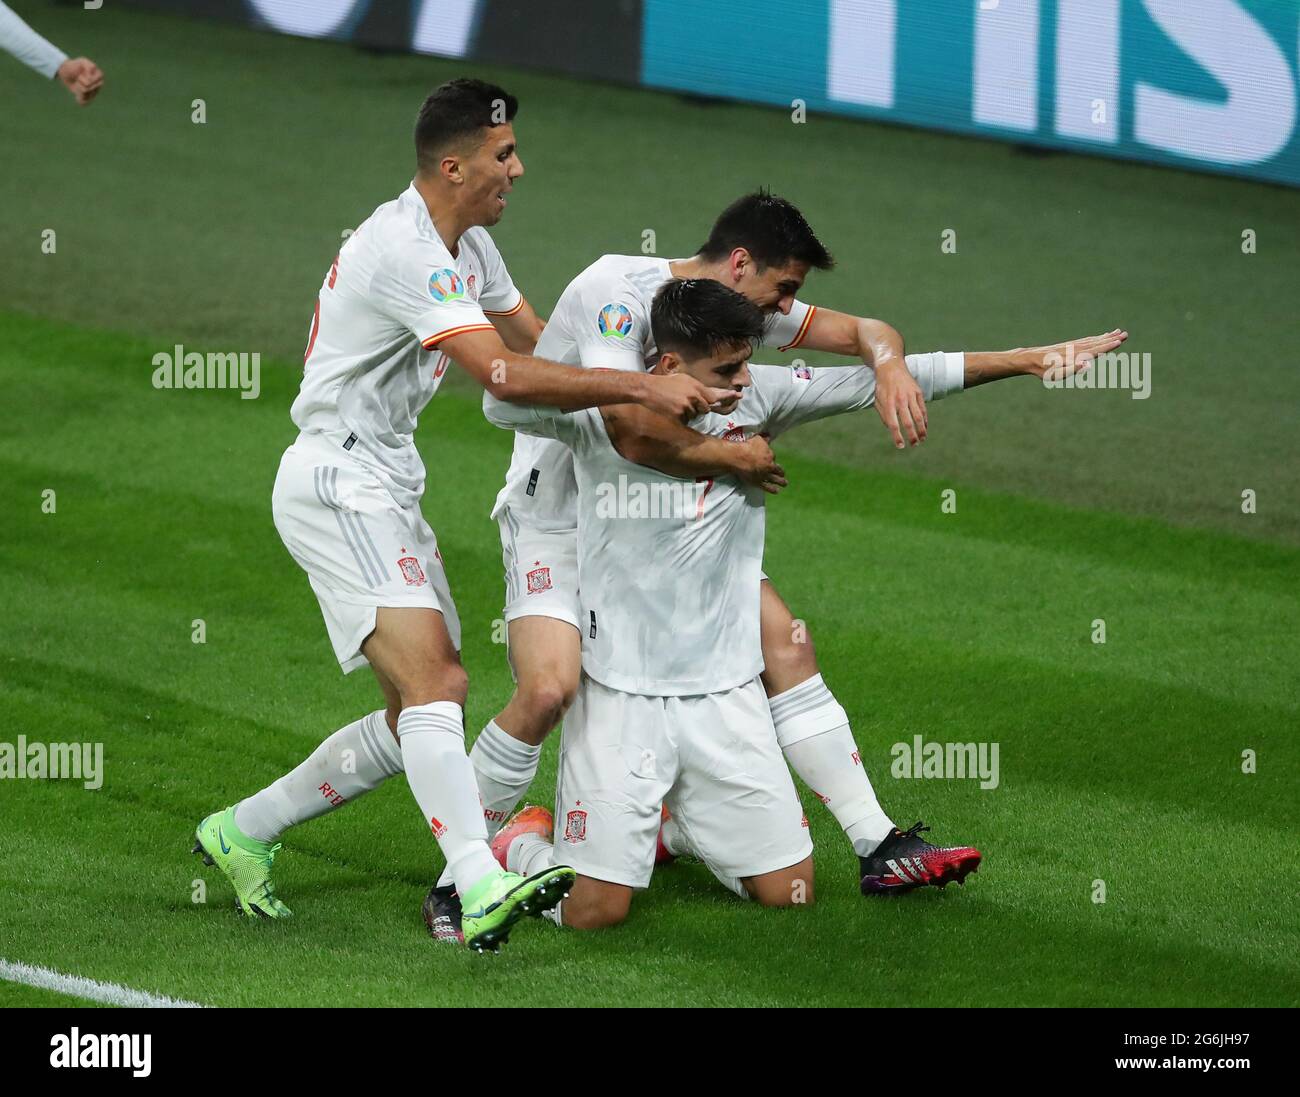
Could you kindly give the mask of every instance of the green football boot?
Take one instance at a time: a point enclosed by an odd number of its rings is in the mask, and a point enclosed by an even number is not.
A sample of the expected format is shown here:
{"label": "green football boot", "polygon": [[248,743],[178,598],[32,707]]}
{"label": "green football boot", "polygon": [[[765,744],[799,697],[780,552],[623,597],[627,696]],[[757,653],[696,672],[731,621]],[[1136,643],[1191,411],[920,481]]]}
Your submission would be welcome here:
{"label": "green football boot", "polygon": [[268,919],[289,918],[293,912],[275,897],[270,875],[275,855],[281,848],[280,844],[270,845],[247,836],[235,825],[233,807],[206,817],[197,827],[192,853],[201,854],[204,864],[217,866],[232,884],[236,893],[236,907],[241,914]]}
{"label": "green football boot", "polygon": [[462,931],[466,946],[477,952],[496,952],[508,938],[511,928],[524,916],[538,916],[557,905],[568,894],[576,879],[576,871],[566,866],[554,866],[526,878],[514,873],[501,871],[489,874],[476,883],[462,899]]}

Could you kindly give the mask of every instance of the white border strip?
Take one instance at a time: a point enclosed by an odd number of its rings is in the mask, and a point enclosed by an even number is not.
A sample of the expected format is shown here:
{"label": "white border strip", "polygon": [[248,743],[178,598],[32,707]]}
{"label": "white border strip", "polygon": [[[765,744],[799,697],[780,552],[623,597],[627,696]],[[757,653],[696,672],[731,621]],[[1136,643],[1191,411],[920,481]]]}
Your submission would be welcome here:
{"label": "white border strip", "polygon": [[46,989],[73,996],[123,1007],[142,1008],[202,1008],[201,1003],[150,994],[111,983],[104,983],[78,976],[63,974],[47,968],[0,959],[0,980]]}

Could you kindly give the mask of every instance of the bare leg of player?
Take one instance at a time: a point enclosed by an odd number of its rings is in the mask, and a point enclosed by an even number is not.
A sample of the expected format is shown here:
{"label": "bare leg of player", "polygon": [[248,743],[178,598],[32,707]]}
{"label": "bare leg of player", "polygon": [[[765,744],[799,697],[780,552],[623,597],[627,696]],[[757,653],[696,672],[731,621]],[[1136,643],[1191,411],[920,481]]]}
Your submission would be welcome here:
{"label": "bare leg of player", "polygon": [[[569,896],[558,908],[557,923],[573,928],[588,929],[604,928],[618,924],[625,920],[629,911],[633,892],[632,888],[579,875],[576,883]],[[762,906],[783,907],[810,905],[814,902],[814,874],[813,861],[811,856],[793,866],[736,881],[751,898]]]}
{"label": "bare leg of player", "polygon": [[771,907],[782,907],[811,905],[814,901],[814,871],[813,860],[811,856],[795,865],[757,876],[742,878],[741,883],[750,897],[761,905]]}
{"label": "bare leg of player", "polygon": [[618,925],[626,919],[629,911],[633,892],[633,888],[580,875],[568,897],[557,907],[554,919],[557,924],[577,929],[598,929]]}
{"label": "bare leg of player", "polygon": [[581,668],[581,637],[577,629],[568,622],[549,617],[529,616],[515,619],[508,624],[509,655],[516,682],[515,693],[494,722],[519,742],[539,747],[552,729],[557,726],[573,700],[577,689]]}

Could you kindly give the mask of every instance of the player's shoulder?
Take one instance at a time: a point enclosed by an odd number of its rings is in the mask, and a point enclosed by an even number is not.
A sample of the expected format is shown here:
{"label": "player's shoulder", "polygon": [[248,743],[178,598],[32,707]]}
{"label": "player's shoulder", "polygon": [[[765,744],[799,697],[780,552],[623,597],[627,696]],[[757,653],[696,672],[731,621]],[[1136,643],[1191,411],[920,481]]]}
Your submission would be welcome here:
{"label": "player's shoulder", "polygon": [[379,206],[362,227],[371,245],[379,255],[390,261],[399,262],[408,258],[418,259],[422,264],[441,264],[454,268],[454,261],[445,243],[437,232],[422,199],[412,186],[394,199]]}
{"label": "player's shoulder", "polygon": [[472,226],[461,236],[461,246],[469,248],[478,255],[481,259],[500,258],[500,252],[493,238],[486,228],[482,226]]}
{"label": "player's shoulder", "polygon": [[810,381],[813,375],[813,369],[802,364],[780,365],[772,365],[749,363],[752,386],[765,392],[775,391]]}
{"label": "player's shoulder", "polygon": [[578,275],[573,284],[588,299],[599,297],[616,300],[643,310],[658,287],[670,277],[667,261],[653,256],[635,256],[616,254],[608,254],[600,257]]}
{"label": "player's shoulder", "polygon": [[757,365],[751,363],[749,367],[751,385],[741,402],[754,417],[756,422],[764,420],[774,405],[782,403],[803,386],[812,381],[813,369],[802,364],[780,365]]}

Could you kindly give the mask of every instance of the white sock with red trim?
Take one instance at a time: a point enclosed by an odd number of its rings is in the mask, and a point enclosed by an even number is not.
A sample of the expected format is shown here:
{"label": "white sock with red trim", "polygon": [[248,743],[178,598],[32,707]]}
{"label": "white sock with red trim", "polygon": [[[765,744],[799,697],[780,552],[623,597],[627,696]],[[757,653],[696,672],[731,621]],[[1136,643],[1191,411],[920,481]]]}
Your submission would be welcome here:
{"label": "white sock with red trim", "polygon": [[895,827],[879,804],[853,737],[845,710],[838,704],[819,674],[768,700],[780,745],[790,766],[827,806],[847,834],[858,856],[868,856]]}
{"label": "white sock with red trim", "polygon": [[235,823],[244,834],[261,842],[275,843],[286,829],[327,813],[369,792],[403,769],[402,754],[386,723],[384,710],[375,711],[329,735],[300,765],[265,788],[239,802],[235,808]]}

